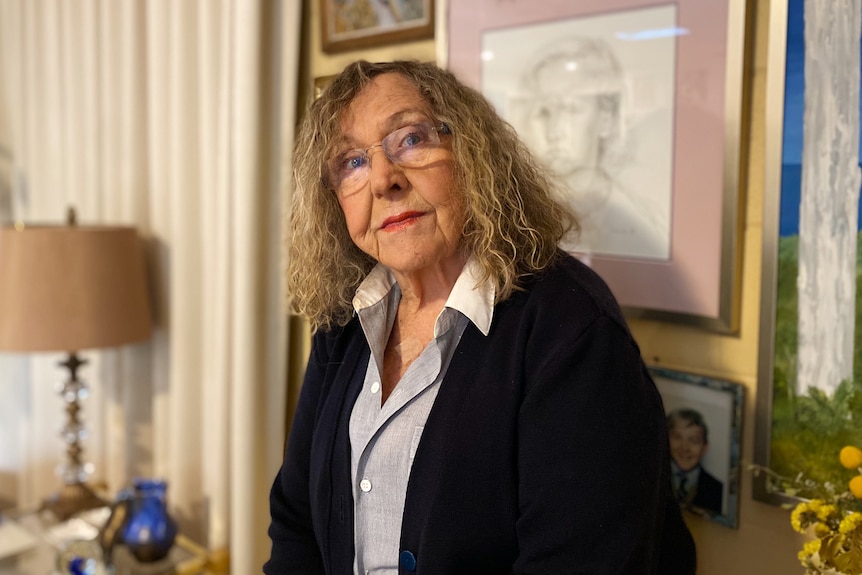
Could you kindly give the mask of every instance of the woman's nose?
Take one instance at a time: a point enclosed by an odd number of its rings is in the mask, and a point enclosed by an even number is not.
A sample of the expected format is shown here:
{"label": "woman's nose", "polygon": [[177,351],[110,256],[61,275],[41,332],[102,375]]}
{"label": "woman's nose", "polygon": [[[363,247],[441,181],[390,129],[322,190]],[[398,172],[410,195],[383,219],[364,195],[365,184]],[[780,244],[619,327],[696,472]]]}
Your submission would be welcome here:
{"label": "woman's nose", "polygon": [[402,190],[407,186],[407,181],[402,168],[393,162],[383,151],[381,147],[375,146],[374,148],[367,151],[369,162],[369,181],[372,193],[377,196],[385,195],[394,191]]}

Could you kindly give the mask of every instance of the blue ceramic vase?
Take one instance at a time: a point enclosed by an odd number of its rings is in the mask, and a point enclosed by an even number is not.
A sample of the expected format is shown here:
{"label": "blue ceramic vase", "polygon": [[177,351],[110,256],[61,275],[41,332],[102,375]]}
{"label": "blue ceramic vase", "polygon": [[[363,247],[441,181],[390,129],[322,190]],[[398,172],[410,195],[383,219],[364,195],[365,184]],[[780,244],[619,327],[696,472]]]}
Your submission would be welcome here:
{"label": "blue ceramic vase", "polygon": [[167,511],[166,496],[167,485],[164,480],[141,478],[134,480],[132,492],[128,502],[129,508],[128,520],[122,530],[121,540],[138,561],[145,562],[157,561],[165,557],[173,545],[177,532],[176,523]]}

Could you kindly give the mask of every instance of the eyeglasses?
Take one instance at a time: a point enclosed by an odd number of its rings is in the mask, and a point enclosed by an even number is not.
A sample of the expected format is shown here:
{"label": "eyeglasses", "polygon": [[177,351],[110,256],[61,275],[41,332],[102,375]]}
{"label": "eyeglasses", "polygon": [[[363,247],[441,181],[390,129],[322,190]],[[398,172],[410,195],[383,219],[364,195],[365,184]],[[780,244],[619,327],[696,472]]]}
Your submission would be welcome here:
{"label": "eyeglasses", "polygon": [[348,195],[357,191],[364,187],[369,178],[371,163],[370,150],[380,147],[389,161],[401,167],[414,168],[423,166],[431,152],[441,145],[440,135],[451,135],[451,128],[443,122],[437,125],[426,122],[406,126],[392,132],[383,138],[380,143],[364,149],[352,149],[338,155],[327,162],[327,183],[340,195]]}

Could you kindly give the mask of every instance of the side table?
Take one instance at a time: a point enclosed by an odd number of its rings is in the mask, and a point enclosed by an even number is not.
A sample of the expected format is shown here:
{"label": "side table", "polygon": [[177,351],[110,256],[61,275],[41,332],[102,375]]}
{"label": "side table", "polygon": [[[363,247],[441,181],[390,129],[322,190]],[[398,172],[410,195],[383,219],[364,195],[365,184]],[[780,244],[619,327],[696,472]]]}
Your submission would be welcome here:
{"label": "side table", "polygon": [[[33,510],[13,511],[4,513],[3,520],[23,529],[35,537],[35,545],[11,556],[0,559],[0,575],[55,575],[57,556],[69,542],[84,539],[95,539],[99,526],[107,519],[108,509],[104,508],[82,514],[60,523],[49,512]],[[106,570],[106,575],[212,575],[229,572],[227,553],[211,553],[182,534],[178,534],[168,556],[161,560],[149,563],[138,562],[124,545],[117,545],[113,552],[113,570]]]}

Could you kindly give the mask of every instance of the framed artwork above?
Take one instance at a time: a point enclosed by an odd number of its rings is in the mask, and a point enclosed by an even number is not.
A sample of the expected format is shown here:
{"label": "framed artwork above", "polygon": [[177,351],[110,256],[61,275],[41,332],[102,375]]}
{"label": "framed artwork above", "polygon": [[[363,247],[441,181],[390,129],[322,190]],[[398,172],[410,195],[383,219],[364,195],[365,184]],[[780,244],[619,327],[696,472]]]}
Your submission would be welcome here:
{"label": "framed artwork above", "polygon": [[434,37],[434,0],[319,0],[321,11],[321,28],[322,47],[324,52],[331,53],[368,48],[408,41]]}
{"label": "framed artwork above", "polygon": [[581,0],[577,2],[535,2],[531,0],[460,0],[449,3],[447,68],[463,81],[481,91],[516,129],[540,161],[555,173],[563,185],[564,199],[580,217],[581,234],[565,239],[561,247],[583,259],[605,279],[628,315],[695,325],[730,334],[738,329],[740,290],[742,184],[745,180],[742,126],[747,113],[744,69],[748,51],[746,43],[749,3],[745,0],[680,0],[663,4],[650,0]]}

